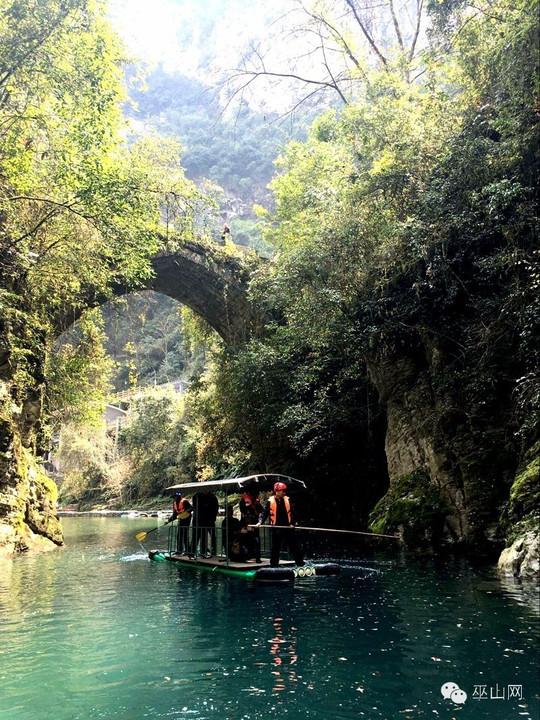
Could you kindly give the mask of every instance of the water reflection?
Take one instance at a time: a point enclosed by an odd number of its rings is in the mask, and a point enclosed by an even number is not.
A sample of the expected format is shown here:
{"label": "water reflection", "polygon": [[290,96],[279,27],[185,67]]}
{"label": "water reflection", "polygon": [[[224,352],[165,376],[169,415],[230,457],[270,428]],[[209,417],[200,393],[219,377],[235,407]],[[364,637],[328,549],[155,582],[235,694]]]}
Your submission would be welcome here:
{"label": "water reflection", "polygon": [[271,673],[274,677],[274,682],[272,690],[276,695],[287,689],[290,692],[294,692],[294,685],[298,680],[295,666],[298,660],[296,646],[295,627],[291,627],[287,638],[283,632],[283,617],[275,617],[273,621],[274,631],[274,637],[269,640],[271,644],[270,651],[272,658],[272,668]]}

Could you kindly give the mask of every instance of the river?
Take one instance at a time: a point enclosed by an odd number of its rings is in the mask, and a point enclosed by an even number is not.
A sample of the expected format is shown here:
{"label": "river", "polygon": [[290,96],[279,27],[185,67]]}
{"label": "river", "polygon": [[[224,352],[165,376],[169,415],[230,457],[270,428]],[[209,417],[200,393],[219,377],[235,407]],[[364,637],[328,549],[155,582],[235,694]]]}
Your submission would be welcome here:
{"label": "river", "polygon": [[[279,718],[325,720],[439,718],[507,720],[514,718],[538,718],[538,595],[513,582],[501,582],[490,569],[475,570],[462,560],[444,564],[377,555],[342,559],[343,573],[337,577],[302,578],[293,586],[266,586],[149,561],[133,535],[152,526],[154,519],[67,518],[63,521],[67,545],[58,551],[0,561],[0,718],[7,720],[67,720],[171,718],[247,720]],[[148,538],[149,547],[159,547],[166,535],[162,529]]]}

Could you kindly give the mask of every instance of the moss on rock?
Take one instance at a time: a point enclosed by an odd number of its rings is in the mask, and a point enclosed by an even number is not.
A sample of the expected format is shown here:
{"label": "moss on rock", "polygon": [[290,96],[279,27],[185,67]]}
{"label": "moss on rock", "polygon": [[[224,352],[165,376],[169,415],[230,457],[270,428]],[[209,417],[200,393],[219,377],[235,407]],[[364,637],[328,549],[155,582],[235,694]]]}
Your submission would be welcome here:
{"label": "moss on rock", "polygon": [[441,540],[445,517],[448,512],[448,508],[439,488],[430,481],[430,477],[425,469],[418,469],[412,473],[401,476],[392,481],[389,489],[385,496],[378,502],[370,516],[370,529],[377,533],[400,532],[406,545],[411,548],[423,548],[438,544]]}
{"label": "moss on rock", "polygon": [[0,497],[0,555],[33,549],[45,550],[63,544],[62,528],[56,513],[56,503],[57,493],[56,486],[44,473],[29,450],[23,446],[16,422],[9,415],[10,408],[4,403],[3,412],[0,412]]}
{"label": "moss on rock", "polygon": [[507,508],[501,519],[501,523],[505,531],[508,545],[513,543],[518,538],[531,531],[538,531],[540,527],[540,440],[528,451],[523,462],[516,475],[509,494],[509,499]]}

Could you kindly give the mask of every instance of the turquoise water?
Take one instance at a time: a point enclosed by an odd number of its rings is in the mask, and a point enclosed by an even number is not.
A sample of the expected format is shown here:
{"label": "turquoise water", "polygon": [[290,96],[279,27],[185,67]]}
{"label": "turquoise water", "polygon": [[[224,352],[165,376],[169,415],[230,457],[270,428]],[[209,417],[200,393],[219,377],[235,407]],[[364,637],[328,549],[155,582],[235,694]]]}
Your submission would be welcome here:
{"label": "turquoise water", "polygon": [[[305,578],[292,587],[260,586],[240,580],[148,561],[133,535],[152,526],[154,519],[64,519],[67,548],[43,555],[0,561],[0,718],[8,720],[67,720],[169,718],[241,720],[275,718],[336,720],[430,718],[538,719],[538,598],[513,583],[503,584],[489,571],[475,571],[461,561],[438,567],[430,561],[410,561],[380,557],[348,559],[340,577]],[[442,696],[441,685],[452,682],[469,695],[463,705]],[[162,530],[148,537],[148,547],[159,547],[166,534]],[[477,701],[471,696],[484,685],[488,697]]]}

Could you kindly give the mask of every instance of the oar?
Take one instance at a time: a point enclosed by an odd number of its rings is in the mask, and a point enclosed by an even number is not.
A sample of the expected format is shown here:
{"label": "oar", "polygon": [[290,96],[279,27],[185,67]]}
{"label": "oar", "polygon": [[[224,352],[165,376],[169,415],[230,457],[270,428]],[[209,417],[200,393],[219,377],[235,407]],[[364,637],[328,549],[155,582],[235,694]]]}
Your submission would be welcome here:
{"label": "oar", "polygon": [[140,542],[140,541],[144,540],[147,536],[149,534],[153,532],[158,529],[159,526],[158,526],[147,532],[141,532],[139,533],[135,536],[136,540]]}
{"label": "oar", "polygon": [[[300,530],[306,530],[327,532],[338,533],[355,534],[372,537],[379,537],[395,539],[400,539],[400,536],[379,534],[373,533],[368,533],[359,531],[355,531],[338,529],[322,528],[302,526],[295,526],[295,529]],[[250,527],[258,527],[275,528],[282,529],[287,526],[267,525],[250,525]]]}
{"label": "oar", "polygon": [[[143,532],[139,533],[135,536],[137,540],[139,542],[143,540],[147,537],[147,535],[153,532],[159,528],[159,526],[158,526],[147,532]],[[176,516],[180,519],[185,519],[190,516],[190,512],[189,511],[185,511]]]}

